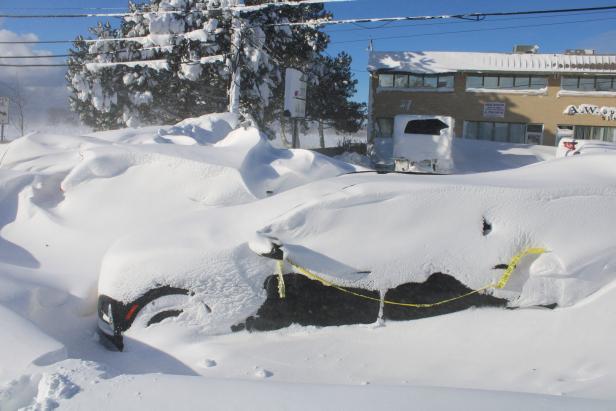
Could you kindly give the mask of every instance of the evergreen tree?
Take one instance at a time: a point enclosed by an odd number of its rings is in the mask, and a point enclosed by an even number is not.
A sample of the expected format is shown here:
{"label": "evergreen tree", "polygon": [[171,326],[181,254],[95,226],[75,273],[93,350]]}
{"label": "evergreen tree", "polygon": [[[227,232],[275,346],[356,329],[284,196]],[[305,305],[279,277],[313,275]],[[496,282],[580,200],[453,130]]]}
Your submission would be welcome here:
{"label": "evergreen tree", "polygon": [[348,53],[342,52],[335,57],[322,56],[316,61],[309,73],[309,84],[307,92],[307,114],[310,120],[317,121],[321,147],[325,147],[324,130],[326,125],[340,131],[351,133],[356,132],[361,128],[365,119],[366,104],[350,100],[356,92],[357,80],[353,78],[351,70],[352,58]]}
{"label": "evergreen tree", "polygon": [[[84,123],[98,129],[154,124],[174,123],[188,117],[226,110],[230,78],[229,60],[239,63],[241,78],[241,111],[252,116],[264,130],[283,112],[284,68],[293,67],[307,72],[318,66],[322,72],[336,66],[321,56],[329,40],[327,35],[313,26],[288,26],[275,24],[330,17],[321,4],[267,7],[242,13],[242,40],[240,50],[235,50],[231,44],[232,12],[224,7],[228,3],[220,0],[151,0],[143,4],[129,3],[130,16],[124,18],[118,29],[101,23],[90,30],[97,42],[86,42],[81,36],[75,40],[67,76],[71,95],[71,106],[80,116]],[[341,107],[336,114],[318,112],[320,117],[339,127],[345,127]],[[351,102],[332,102],[350,111],[346,118],[355,118]],[[264,3],[268,0],[246,0],[247,8]],[[342,90],[355,90],[353,81],[350,88],[342,86]],[[326,102],[331,95],[325,92]],[[104,41],[111,37],[117,41]]]}

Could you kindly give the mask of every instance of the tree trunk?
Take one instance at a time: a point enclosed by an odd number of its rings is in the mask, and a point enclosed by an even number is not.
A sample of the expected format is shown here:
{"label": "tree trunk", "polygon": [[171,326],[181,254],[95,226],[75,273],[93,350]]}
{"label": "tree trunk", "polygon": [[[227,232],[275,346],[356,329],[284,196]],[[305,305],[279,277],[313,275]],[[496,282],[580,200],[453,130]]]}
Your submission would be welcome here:
{"label": "tree trunk", "polygon": [[321,148],[325,148],[324,126],[324,124],[322,120],[319,120],[318,124],[318,128],[320,141],[320,146]]}

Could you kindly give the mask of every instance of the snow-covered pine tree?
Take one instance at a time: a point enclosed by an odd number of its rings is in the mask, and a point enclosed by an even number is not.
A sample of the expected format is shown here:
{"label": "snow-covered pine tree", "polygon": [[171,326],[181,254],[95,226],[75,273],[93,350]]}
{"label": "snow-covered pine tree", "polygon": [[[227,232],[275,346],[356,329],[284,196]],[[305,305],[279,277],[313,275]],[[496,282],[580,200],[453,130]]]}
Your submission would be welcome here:
{"label": "snow-covered pine tree", "polygon": [[[86,43],[83,38],[76,38],[69,63],[67,78],[71,95],[71,106],[80,116],[83,122],[97,129],[103,129],[144,124],[173,123],[187,117],[223,110],[226,104],[226,84],[224,62],[220,59],[200,65],[200,59],[214,55],[225,47],[224,21],[219,18],[221,14],[219,2],[210,0],[153,0],[145,4],[128,3],[132,14],[124,19],[118,29],[112,29],[109,24],[100,25],[90,30],[99,41]],[[123,40],[110,42],[103,39],[112,37]],[[101,26],[108,31],[100,31]],[[101,100],[101,96],[111,96]]]}
{"label": "snow-covered pine tree", "polygon": [[[226,7],[236,2],[229,0],[151,0],[143,4],[129,3],[131,15],[125,18],[117,29],[101,24],[91,30],[98,41],[87,43],[81,38],[76,39],[67,77],[71,91],[71,104],[85,123],[97,129],[113,128],[128,125],[174,123],[184,118],[225,110],[230,76],[225,59],[235,59],[238,55],[231,45],[231,11]],[[238,53],[241,76],[241,110],[254,118],[263,129],[283,112],[284,68],[293,67],[306,72],[312,67],[322,65],[325,71],[331,66],[321,64],[321,55],[329,40],[327,35],[314,26],[288,26],[276,24],[330,17],[321,4],[304,4],[300,5],[268,7],[242,13],[242,44]],[[269,0],[246,0],[247,7],[261,4]],[[103,41],[110,37],[122,40],[116,41]]]}
{"label": "snow-covered pine tree", "polygon": [[342,52],[335,57],[325,55],[318,58],[309,71],[309,85],[307,91],[307,114],[309,119],[317,122],[321,148],[325,146],[324,131],[326,126],[331,127],[338,131],[351,133],[356,132],[361,128],[365,119],[366,104],[350,100],[356,92],[357,80],[353,76],[351,69],[352,58],[348,53]]}
{"label": "snow-covered pine tree", "polygon": [[[281,118],[283,111],[284,81],[284,71],[288,66],[304,72],[316,62],[329,43],[329,36],[314,26],[296,26],[274,25],[285,23],[328,18],[332,15],[324,9],[323,4],[304,4],[293,6],[280,6],[268,8],[260,12],[247,13],[244,15],[245,27],[242,33],[242,54],[240,62],[242,77],[242,94],[241,105],[243,109],[254,117],[264,131],[269,131],[268,126],[275,120]],[[255,0],[246,2],[247,6],[262,4],[268,0]]]}
{"label": "snow-covered pine tree", "polygon": [[117,37],[117,30],[113,29],[109,23],[103,24],[99,22],[97,26],[89,29],[96,38],[104,40],[93,45],[86,43],[81,35],[74,41],[74,47],[68,60],[67,80],[70,91],[69,102],[72,110],[78,113],[82,121],[96,129],[106,129],[118,127],[118,116],[122,116],[119,108],[117,90],[122,77],[121,66],[103,68],[92,72],[86,68],[86,63],[92,61],[92,53],[101,53],[99,58],[104,59],[115,54],[117,45],[116,41],[103,41],[107,39]]}

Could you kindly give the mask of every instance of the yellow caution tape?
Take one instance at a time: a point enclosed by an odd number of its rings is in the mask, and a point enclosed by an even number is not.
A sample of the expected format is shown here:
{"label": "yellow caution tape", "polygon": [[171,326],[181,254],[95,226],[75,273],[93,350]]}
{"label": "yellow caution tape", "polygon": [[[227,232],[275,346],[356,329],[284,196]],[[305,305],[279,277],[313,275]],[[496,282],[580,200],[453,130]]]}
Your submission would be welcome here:
{"label": "yellow caution tape", "polygon": [[[542,248],[528,248],[514,256],[510,261],[505,271],[498,282],[490,284],[462,295],[432,303],[406,303],[384,300],[355,292],[335,284],[288,260],[288,263],[299,273],[309,278],[320,282],[325,286],[329,286],[348,294],[372,301],[382,302],[385,304],[408,307],[419,308],[428,308],[437,306],[465,298],[471,295],[479,293],[487,289],[494,288],[501,289],[505,287],[509,280],[513,272],[522,258],[528,255],[539,255],[548,251]],[[280,297],[284,299],[285,293],[285,289],[284,280],[282,274],[283,261],[278,261],[278,276],[279,280],[278,287]]]}
{"label": "yellow caution tape", "polygon": [[278,291],[280,299],[284,299],[286,295],[286,289],[284,281],[283,270],[283,261],[278,259],[277,264],[278,286]]}
{"label": "yellow caution tape", "polygon": [[544,253],[548,250],[541,248],[529,248],[514,256],[510,261],[507,268],[499,280],[494,287],[500,289],[504,288],[508,282],[513,272],[516,268],[522,258],[528,255],[539,255]]}

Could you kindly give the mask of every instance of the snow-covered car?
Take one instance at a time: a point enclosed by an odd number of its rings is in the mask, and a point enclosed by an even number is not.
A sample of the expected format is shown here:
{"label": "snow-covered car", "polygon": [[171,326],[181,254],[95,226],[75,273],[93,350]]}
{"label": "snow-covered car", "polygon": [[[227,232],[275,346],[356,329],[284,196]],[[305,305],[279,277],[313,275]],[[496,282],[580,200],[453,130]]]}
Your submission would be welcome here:
{"label": "snow-covered car", "polygon": [[565,137],[560,139],[558,145],[556,156],[559,157],[565,157],[583,154],[609,152],[616,152],[616,143],[597,140],[588,140]]}
{"label": "snow-covered car", "polygon": [[[417,318],[458,310],[475,305],[507,305],[511,307],[570,305],[599,289],[616,276],[616,218],[616,164],[614,155],[602,154],[550,161],[510,171],[456,176],[383,175],[360,173],[322,180],[250,203],[189,213],[175,220],[118,241],[104,257],[99,282],[99,329],[122,349],[124,333],[136,327],[149,327],[171,317],[211,335],[242,329],[276,329],[293,323],[323,325],[334,325]],[[505,288],[489,287],[499,280],[512,257],[531,247],[541,247],[550,252],[523,258]],[[385,303],[380,300],[403,304],[428,303],[452,299],[480,289],[484,291],[434,307],[410,307]],[[283,258],[285,298],[281,298],[277,258]]]}

